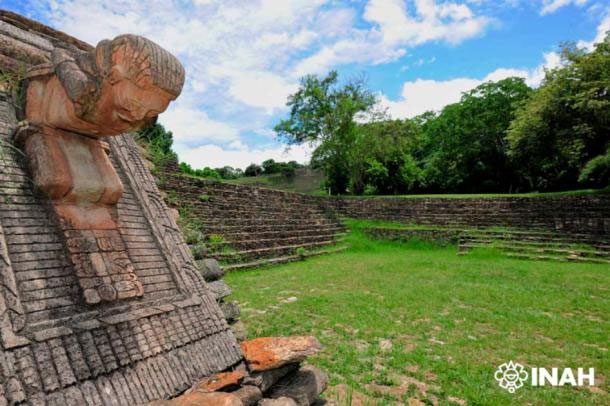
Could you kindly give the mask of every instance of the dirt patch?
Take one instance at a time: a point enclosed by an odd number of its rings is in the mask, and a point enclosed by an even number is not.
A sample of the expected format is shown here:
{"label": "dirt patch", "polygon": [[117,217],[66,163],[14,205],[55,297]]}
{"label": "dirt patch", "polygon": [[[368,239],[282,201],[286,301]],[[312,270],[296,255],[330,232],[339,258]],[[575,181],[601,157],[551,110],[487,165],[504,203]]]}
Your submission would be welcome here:
{"label": "dirt patch", "polygon": [[326,390],[324,395],[328,406],[373,406],[378,404],[379,402],[375,399],[355,390],[346,384],[338,384],[340,385],[331,386]]}

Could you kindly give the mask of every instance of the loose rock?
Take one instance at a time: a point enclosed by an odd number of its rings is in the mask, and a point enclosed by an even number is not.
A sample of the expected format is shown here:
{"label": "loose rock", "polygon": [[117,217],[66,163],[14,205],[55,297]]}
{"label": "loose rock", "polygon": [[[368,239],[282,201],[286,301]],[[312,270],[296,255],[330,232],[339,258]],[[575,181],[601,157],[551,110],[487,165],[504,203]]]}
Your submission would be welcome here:
{"label": "loose rock", "polygon": [[244,379],[244,385],[254,385],[260,388],[261,392],[265,392],[279,380],[288,374],[297,370],[299,366],[296,362],[293,364],[289,364],[279,368],[261,372],[257,372],[253,373],[249,376]]}
{"label": "loose rock", "polygon": [[259,402],[259,406],[296,406],[298,405],[293,399],[285,397],[280,397],[282,398],[272,399],[263,399],[263,400]]}
{"label": "loose rock", "polygon": [[221,392],[211,392],[207,393],[205,392],[195,391],[178,397],[174,399],[168,404],[162,406],[244,406],[240,398],[231,393]]}
{"label": "loose rock", "polygon": [[290,337],[265,337],[243,342],[240,345],[245,358],[251,371],[263,371],[273,369],[291,363],[300,362],[307,357],[316,353],[321,349],[321,345],[315,337],[309,336],[294,336]]}
{"label": "loose rock", "polygon": [[261,400],[263,395],[261,391],[258,387],[250,385],[244,385],[238,390],[230,393],[240,398],[244,406],[253,406],[257,404]]}
{"label": "loose rock", "polygon": [[210,377],[204,379],[195,384],[190,391],[211,392],[217,391],[228,388],[237,386],[245,377],[246,373],[242,371],[234,371],[228,372],[218,373]]}
{"label": "loose rock", "polygon": [[202,275],[207,282],[218,280],[224,276],[224,270],[221,268],[216,259],[210,258],[196,261],[200,271]]}
{"label": "loose rock", "polygon": [[300,406],[308,406],[315,402],[319,396],[326,388],[328,381],[327,375],[319,369],[312,366],[304,366],[295,373],[286,376],[270,389],[268,396],[272,398],[290,397]]}

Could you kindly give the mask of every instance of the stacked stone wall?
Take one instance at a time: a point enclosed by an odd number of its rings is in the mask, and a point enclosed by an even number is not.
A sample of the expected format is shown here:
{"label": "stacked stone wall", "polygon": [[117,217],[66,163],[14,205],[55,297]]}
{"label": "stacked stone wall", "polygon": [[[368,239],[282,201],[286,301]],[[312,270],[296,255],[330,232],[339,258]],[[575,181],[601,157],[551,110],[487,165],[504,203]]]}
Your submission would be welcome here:
{"label": "stacked stone wall", "polygon": [[368,198],[346,197],[320,198],[321,202],[341,216],[359,219],[394,221],[410,224],[449,226],[488,227],[493,226],[553,230],[567,233],[610,234],[610,194],[545,197],[505,197],[483,198],[418,198],[380,197]]}
{"label": "stacked stone wall", "polygon": [[320,200],[313,196],[194,178],[180,174],[176,166],[170,166],[160,177],[160,185],[170,203],[173,198],[177,207],[186,208],[189,214],[197,218],[207,239],[208,251],[207,255],[224,263],[226,269],[236,269],[297,259],[301,256],[297,253],[302,249],[308,254],[313,254],[335,243],[344,230],[342,225],[332,211],[320,204]]}

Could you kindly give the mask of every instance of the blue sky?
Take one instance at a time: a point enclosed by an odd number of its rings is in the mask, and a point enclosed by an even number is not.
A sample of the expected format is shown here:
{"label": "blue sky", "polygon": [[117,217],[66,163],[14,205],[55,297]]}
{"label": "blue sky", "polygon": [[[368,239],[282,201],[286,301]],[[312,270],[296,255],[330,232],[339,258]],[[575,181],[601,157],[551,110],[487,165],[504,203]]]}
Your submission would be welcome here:
{"label": "blue sky", "polygon": [[475,0],[457,1],[425,0],[128,0],[106,1],[84,0],[0,0],[0,6],[23,14],[93,44],[126,32],[143,35],[154,40],[176,55],[185,64],[187,79],[183,94],[159,119],[174,135],[179,158],[196,167],[229,165],[240,167],[267,159],[308,161],[311,146],[294,147],[289,151],[275,140],[272,128],[286,113],[285,98],[297,88],[299,78],[306,74],[323,74],[335,68],[343,78],[365,73],[370,88],[378,94],[380,103],[395,118],[409,117],[459,100],[460,94],[487,80],[497,80],[510,76],[523,76],[531,86],[540,85],[545,69],[559,65],[558,44],[569,40],[589,49],[610,29],[610,0]]}

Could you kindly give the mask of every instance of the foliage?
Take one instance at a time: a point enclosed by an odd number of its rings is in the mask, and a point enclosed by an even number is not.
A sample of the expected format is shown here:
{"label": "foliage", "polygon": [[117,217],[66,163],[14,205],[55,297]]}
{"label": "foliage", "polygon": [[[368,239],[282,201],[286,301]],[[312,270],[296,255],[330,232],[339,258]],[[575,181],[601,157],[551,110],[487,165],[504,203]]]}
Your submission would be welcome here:
{"label": "foliage", "polygon": [[286,177],[294,177],[296,170],[304,166],[299,164],[295,161],[283,162],[277,162],[273,159],[269,159],[262,162],[262,174],[266,175],[270,175],[274,174],[279,173]]}
{"label": "foliage", "polygon": [[244,175],[248,177],[255,177],[261,175],[263,172],[263,168],[256,164],[252,163],[244,170]]}
{"label": "foliage", "polygon": [[312,157],[312,167],[321,169],[325,174],[327,185],[333,193],[345,193],[349,186],[349,177],[354,161],[351,156],[357,136],[357,124],[355,120],[358,115],[370,112],[376,101],[375,96],[366,88],[363,79],[353,79],[342,85],[338,85],[338,75],[336,71],[331,71],[324,79],[313,75],[305,76],[301,81],[300,88],[288,98],[287,106],[290,107],[290,115],[288,119],[281,120],[274,128],[279,137],[289,144],[313,143],[317,145]]}
{"label": "foliage", "polygon": [[429,115],[420,119],[422,126],[422,134],[420,155],[423,183],[421,189],[437,192],[466,192],[513,191],[515,187],[514,171],[507,155],[506,133],[518,107],[529,97],[531,91],[522,78],[509,78],[496,82],[487,82],[464,94],[459,102],[445,107],[437,116]]}
{"label": "foliage", "polygon": [[356,194],[390,194],[405,193],[421,183],[421,170],[413,157],[421,134],[420,128],[411,120],[385,120],[358,126],[358,134],[353,153],[354,161],[350,175],[350,190]]}
{"label": "foliage", "polygon": [[202,178],[221,179],[220,174],[215,170],[207,167],[200,169],[194,169],[188,164],[182,161],[179,165],[180,170],[184,173],[193,176]]}
{"label": "foliage", "polygon": [[[547,72],[544,82],[531,98],[519,111],[511,126],[508,137],[511,156],[519,173],[526,183],[527,188],[532,190],[558,190],[576,187],[579,178],[586,179],[591,168],[586,165],[590,162],[594,165],[604,162],[601,157],[596,161],[591,161],[596,157],[603,155],[609,145],[610,133],[610,35],[605,41],[596,45],[594,50],[588,53],[572,44],[563,45],[562,55],[564,66]],[[605,186],[603,176],[596,181],[590,180],[594,186]],[[587,173],[581,173],[586,167]]]}
{"label": "foliage", "polygon": [[160,171],[169,164],[177,161],[177,156],[172,149],[173,139],[173,135],[171,131],[167,131],[161,124],[156,123],[141,130],[137,133],[137,140],[144,144],[149,155],[150,160],[154,163],[155,169]]}
{"label": "foliage", "polygon": [[220,178],[225,179],[235,179],[239,178],[243,176],[243,171],[239,168],[234,168],[230,166],[225,166],[221,168],[216,168],[215,171],[219,174]]}
{"label": "foliage", "polygon": [[610,147],[605,155],[598,156],[590,160],[583,168],[579,176],[579,182],[582,183],[592,185],[610,185]]}

